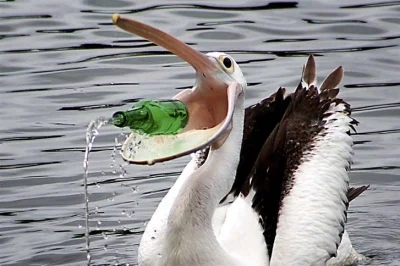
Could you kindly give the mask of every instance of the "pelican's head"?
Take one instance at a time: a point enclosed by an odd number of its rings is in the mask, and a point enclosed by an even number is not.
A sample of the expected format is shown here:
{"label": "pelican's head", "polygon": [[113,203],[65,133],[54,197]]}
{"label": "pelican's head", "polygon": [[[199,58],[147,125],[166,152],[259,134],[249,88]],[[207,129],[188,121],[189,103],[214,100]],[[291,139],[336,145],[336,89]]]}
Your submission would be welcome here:
{"label": "pelican's head", "polygon": [[[193,61],[193,58],[181,56],[196,69],[196,80],[192,89],[182,91],[173,98],[185,103],[189,111],[189,122],[184,131],[207,129],[215,127],[223,121],[227,116],[229,108],[233,110],[236,106],[236,96],[231,103],[228,98],[230,94],[238,96],[242,94],[247,85],[241,70],[233,58],[225,53],[217,52],[212,52],[205,55],[199,54],[201,57]],[[203,61],[208,64],[198,64]],[[200,134],[199,130],[197,133]]]}
{"label": "pelican's head", "polygon": [[140,36],[170,51],[190,64],[196,70],[196,80],[193,88],[184,90],[177,94],[174,99],[182,101],[186,106],[189,112],[189,120],[184,130],[177,135],[155,136],[142,139],[137,146],[138,135],[134,133],[127,139],[122,148],[122,155],[124,159],[132,163],[147,164],[173,159],[196,151],[211,145],[217,140],[223,140],[228,134],[231,127],[234,112],[244,112],[244,92],[247,84],[241,70],[233,58],[225,53],[213,52],[204,55],[170,35],[162,31],[137,21],[114,15],[113,20],[114,24],[127,31]]}

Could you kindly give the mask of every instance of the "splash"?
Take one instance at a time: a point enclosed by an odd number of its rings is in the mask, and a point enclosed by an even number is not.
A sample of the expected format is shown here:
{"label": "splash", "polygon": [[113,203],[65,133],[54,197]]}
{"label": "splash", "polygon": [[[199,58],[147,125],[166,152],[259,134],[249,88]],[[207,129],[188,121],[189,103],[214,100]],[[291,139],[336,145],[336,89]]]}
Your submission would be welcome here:
{"label": "splash", "polygon": [[[90,248],[90,230],[89,219],[90,221],[89,202],[88,180],[89,170],[89,155],[92,149],[95,139],[99,134],[99,129],[105,125],[113,125],[113,118],[100,117],[100,118],[91,121],[87,127],[86,136],[86,144],[85,154],[83,162],[83,167],[84,171],[83,178],[85,201],[85,241],[86,245],[85,247],[88,266],[92,265],[92,256]],[[120,153],[121,147],[128,140],[128,136],[121,132],[119,135],[115,137],[115,143],[111,155],[112,162],[111,164],[112,174],[117,175],[121,178],[123,178],[128,174],[123,164],[117,164],[116,160],[118,152]],[[150,137],[146,134],[140,133],[136,131],[131,131],[131,135],[135,137],[135,145],[132,149],[133,154],[140,148],[145,149],[141,141]],[[96,224],[96,230],[100,231],[100,226],[102,223],[99,219]],[[112,197],[106,200],[113,201],[116,195],[115,191]],[[125,213],[121,214],[129,217],[133,216],[134,212],[128,214]],[[99,206],[95,206],[94,213],[98,213],[99,209]],[[106,240],[108,236],[105,232],[102,237]],[[131,192],[136,192],[138,187],[134,187]],[[104,247],[105,250],[109,249],[107,244]],[[106,173],[103,171],[101,173],[103,177]],[[97,187],[101,185],[96,183]]]}
{"label": "splash", "polygon": [[88,126],[86,133],[86,141],[87,145],[86,146],[84,159],[83,163],[84,173],[83,177],[84,179],[84,184],[85,206],[85,236],[86,244],[87,264],[90,265],[91,263],[90,245],[89,226],[89,196],[87,186],[88,170],[89,158],[89,154],[92,148],[94,141],[96,137],[99,133],[98,131],[102,126],[107,124],[110,120],[103,117],[91,121]]}

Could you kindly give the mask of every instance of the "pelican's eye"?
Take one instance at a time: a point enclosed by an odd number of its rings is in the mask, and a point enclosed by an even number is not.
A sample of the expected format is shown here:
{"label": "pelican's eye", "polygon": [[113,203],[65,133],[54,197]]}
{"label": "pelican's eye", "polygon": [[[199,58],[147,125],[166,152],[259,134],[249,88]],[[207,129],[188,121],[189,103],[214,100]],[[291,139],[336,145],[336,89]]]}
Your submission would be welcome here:
{"label": "pelican's eye", "polygon": [[229,56],[224,55],[219,57],[219,60],[222,66],[224,67],[225,71],[229,73],[230,74],[234,72],[234,64],[232,60]]}

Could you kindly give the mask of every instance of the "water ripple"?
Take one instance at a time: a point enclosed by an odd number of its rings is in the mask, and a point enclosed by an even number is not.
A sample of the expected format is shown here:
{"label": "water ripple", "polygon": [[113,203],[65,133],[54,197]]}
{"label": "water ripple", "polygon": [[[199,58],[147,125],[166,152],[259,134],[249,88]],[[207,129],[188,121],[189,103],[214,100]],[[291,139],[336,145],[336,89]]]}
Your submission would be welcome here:
{"label": "water ripple", "polygon": [[358,8],[374,8],[378,7],[395,6],[400,5],[400,1],[386,1],[388,2],[382,1],[384,2],[376,3],[370,3],[366,4],[352,5],[342,6],[341,8],[357,9]]}
{"label": "water ripple", "polygon": [[[348,228],[355,248],[367,255],[376,254],[371,265],[394,265],[399,260],[397,235],[400,231],[399,222],[400,150],[399,146],[400,88],[399,74],[400,2],[383,0],[361,1],[297,1],[283,2],[190,0],[169,2],[159,0],[141,1],[119,0],[112,1],[80,0],[75,1],[31,0],[8,1],[0,0],[0,54],[2,58],[0,65],[0,177],[0,266],[32,265],[85,265],[85,254],[82,177],[82,161],[84,153],[85,129],[89,121],[98,117],[107,117],[143,98],[170,98],[182,89],[192,88],[194,81],[194,71],[177,57],[141,38],[123,32],[112,25],[111,14],[118,12],[165,30],[201,52],[220,51],[232,54],[242,69],[248,83],[246,105],[252,104],[276,91],[278,87],[295,88],[299,80],[301,69],[309,53],[315,53],[320,81],[336,66],[343,65],[346,71],[340,95],[353,106],[353,115],[360,123],[353,135],[355,145],[354,165],[350,174],[352,185],[372,184],[370,188],[350,205]],[[121,131],[105,127],[96,140],[90,162],[89,184],[93,265],[136,265],[137,248],[146,223],[189,159],[183,158],[152,167],[127,165],[114,152],[114,139]],[[128,172],[121,176],[121,167]]]}
{"label": "water ripple", "polygon": [[[264,5],[254,6],[224,6],[212,5],[190,4],[178,4],[160,5],[156,5],[148,7],[141,8],[128,10],[120,10],[119,12],[124,14],[131,13],[138,13],[155,10],[171,9],[175,10],[180,9],[203,9],[207,10],[230,11],[255,11],[264,10],[279,9],[296,8],[298,3],[296,2],[273,2]],[[83,10],[80,12],[93,13],[108,14],[112,14],[112,11],[96,10]]]}

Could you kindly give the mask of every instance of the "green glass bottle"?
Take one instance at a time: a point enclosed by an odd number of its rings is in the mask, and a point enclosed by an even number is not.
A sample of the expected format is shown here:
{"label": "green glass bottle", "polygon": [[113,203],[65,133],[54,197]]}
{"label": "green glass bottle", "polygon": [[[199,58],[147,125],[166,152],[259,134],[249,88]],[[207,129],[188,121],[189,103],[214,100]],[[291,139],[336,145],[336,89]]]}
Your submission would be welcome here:
{"label": "green glass bottle", "polygon": [[158,101],[148,100],[137,102],[130,110],[115,112],[109,122],[118,127],[129,127],[131,130],[136,131],[150,135],[171,135],[176,134],[183,130],[187,124],[189,119],[189,114],[185,104],[177,100],[160,100]]}

